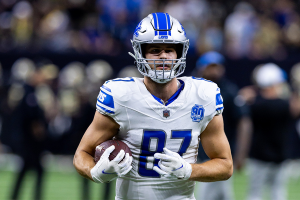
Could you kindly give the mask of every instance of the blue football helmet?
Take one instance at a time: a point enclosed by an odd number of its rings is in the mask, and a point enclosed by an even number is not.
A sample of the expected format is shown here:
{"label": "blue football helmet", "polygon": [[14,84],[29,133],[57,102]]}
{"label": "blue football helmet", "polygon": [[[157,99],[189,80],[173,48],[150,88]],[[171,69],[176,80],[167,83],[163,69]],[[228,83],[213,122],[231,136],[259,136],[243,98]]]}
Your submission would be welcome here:
{"label": "blue football helmet", "polygon": [[[133,47],[134,53],[128,53],[135,58],[137,67],[139,71],[142,75],[150,77],[154,81],[158,83],[165,83],[180,75],[184,72],[186,65],[186,56],[189,46],[189,41],[186,37],[185,30],[179,21],[171,16],[167,13],[151,13],[139,23],[135,30],[133,37],[131,41]],[[153,43],[176,44],[177,59],[146,59],[143,55],[144,52],[142,52],[144,44],[155,44]],[[163,68],[165,64],[171,64],[171,70],[156,70],[156,64],[163,64]],[[149,63],[155,66],[153,70],[149,65]]]}

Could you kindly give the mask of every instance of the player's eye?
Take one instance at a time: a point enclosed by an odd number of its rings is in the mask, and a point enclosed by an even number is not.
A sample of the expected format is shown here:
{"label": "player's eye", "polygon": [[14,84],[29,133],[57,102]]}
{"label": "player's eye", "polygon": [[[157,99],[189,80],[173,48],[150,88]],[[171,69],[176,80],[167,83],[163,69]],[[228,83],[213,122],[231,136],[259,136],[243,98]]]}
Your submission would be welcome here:
{"label": "player's eye", "polygon": [[175,51],[172,49],[168,49],[164,51],[167,53],[170,53]]}
{"label": "player's eye", "polygon": [[158,49],[151,49],[151,51],[149,52],[154,53],[159,53],[161,51]]}

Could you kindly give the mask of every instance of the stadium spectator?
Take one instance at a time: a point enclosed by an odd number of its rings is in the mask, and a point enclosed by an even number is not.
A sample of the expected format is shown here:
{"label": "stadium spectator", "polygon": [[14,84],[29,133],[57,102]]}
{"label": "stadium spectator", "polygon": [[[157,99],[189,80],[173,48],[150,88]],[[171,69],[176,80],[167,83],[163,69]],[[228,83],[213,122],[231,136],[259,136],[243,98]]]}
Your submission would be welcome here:
{"label": "stadium spectator", "polygon": [[230,57],[237,58],[244,57],[250,53],[251,45],[251,41],[252,43],[257,27],[257,19],[255,10],[251,4],[244,2],[240,2],[234,7],[234,12],[229,15],[226,19],[224,29],[226,40],[226,51]]}
{"label": "stadium spectator", "polygon": [[23,52],[29,49],[35,52],[39,51],[84,53],[108,55],[117,55],[131,48],[128,40],[139,18],[145,17],[146,13],[157,11],[168,12],[181,20],[190,38],[190,54],[196,55],[211,50],[224,51],[226,55],[233,59],[248,57],[255,60],[270,58],[279,59],[284,59],[289,51],[300,46],[300,40],[296,33],[300,31],[299,24],[300,17],[298,12],[299,6],[293,0],[262,1],[249,1],[245,2],[229,1],[224,2],[203,0],[199,1],[191,0],[186,1],[180,0],[174,1],[168,0],[164,1],[152,0],[127,0],[122,2],[97,0],[93,1],[70,1],[64,4],[50,0],[24,1],[13,1],[8,2],[3,0],[0,4],[0,52],[9,52],[16,51]]}
{"label": "stadium spectator", "polygon": [[[4,104],[3,103],[5,98],[5,93],[3,83],[3,79],[2,75],[3,77],[2,66],[0,62],[0,105]],[[3,116],[1,105],[0,107],[0,154],[4,151],[2,146],[3,146],[1,141],[3,140],[3,133],[2,135],[3,129],[2,130],[3,125],[4,115]]]}
{"label": "stadium spectator", "polygon": [[26,58],[21,58],[15,61],[10,71],[10,78],[8,86],[7,85],[5,89],[5,93],[2,97],[1,102],[1,113],[3,121],[3,125],[1,128],[1,139],[4,144],[10,147],[12,152],[17,153],[21,151],[19,147],[21,142],[20,131],[20,126],[14,126],[15,121],[19,121],[18,107],[20,107],[21,100],[24,96],[24,89],[23,85],[28,81],[28,77],[32,75],[35,68],[35,64],[30,60]]}
{"label": "stadium spectator", "polygon": [[[194,1],[196,0],[188,0],[186,1],[182,0],[179,0],[175,1],[166,1],[166,5],[162,6],[164,10],[164,12],[168,13],[173,16],[177,19],[184,25],[185,29],[188,34],[190,42],[190,46],[189,49],[190,53],[196,53],[197,40],[199,36],[199,32],[203,31],[204,32],[202,29],[206,29],[205,28],[206,23],[210,17],[209,12],[209,6],[206,1],[207,0]],[[190,12],[185,12],[188,10]],[[203,19],[201,20],[198,19]]]}
{"label": "stadium spectator", "polygon": [[[24,179],[25,174],[31,169],[35,170],[37,176],[35,186],[34,195],[33,199],[38,200],[42,199],[42,193],[44,169],[41,163],[41,156],[44,149],[45,143],[47,126],[44,114],[38,103],[35,87],[45,82],[45,78],[39,69],[35,69],[34,63],[27,59],[21,59],[16,62],[12,69],[12,74],[14,75],[15,81],[19,81],[19,85],[11,86],[18,90],[16,91],[12,91],[12,96],[8,103],[13,107],[15,106],[15,110],[11,119],[9,130],[13,132],[16,131],[19,135],[20,140],[18,144],[19,155],[22,157],[23,163],[20,170],[17,175],[15,180],[10,198],[13,200],[19,199],[19,196],[21,185]],[[31,71],[25,69],[23,68],[31,69]]]}
{"label": "stadium spectator", "polygon": [[[258,87],[258,91],[252,91],[253,96],[243,97],[250,105],[251,117],[253,124],[253,134],[250,152],[249,171],[249,183],[248,200],[253,200],[262,199],[263,189],[266,186],[270,187],[270,195],[272,200],[283,200],[287,199],[286,190],[285,190],[287,178],[286,173],[286,164],[288,144],[287,143],[290,132],[290,125],[292,115],[290,111],[291,107],[285,93],[283,85],[287,81],[283,72],[277,65],[270,63],[260,65],[254,70],[253,75],[255,82]],[[254,89],[249,87],[241,91],[244,94]]]}
{"label": "stadium spectator", "polygon": [[[225,57],[219,53],[214,51],[210,51],[205,53],[198,59],[195,72],[195,75],[217,83],[220,89],[223,99],[224,107],[226,108],[223,113],[224,121],[224,129],[230,145],[233,157],[233,161],[236,169],[240,170],[243,166],[248,152],[251,126],[250,120],[248,114],[248,108],[240,102],[238,95],[238,87],[232,82],[225,78]],[[233,189],[233,184],[231,179],[226,181],[206,183],[202,182],[198,183],[198,193],[197,200],[234,200]],[[199,145],[198,156],[198,162],[204,162],[210,159],[205,153],[201,145]]]}
{"label": "stadium spectator", "polygon": [[291,69],[290,73],[290,77],[292,89],[292,96],[291,100],[292,108],[292,113],[294,117],[291,137],[289,139],[289,158],[294,159],[299,159],[300,157],[300,116],[299,112],[300,108],[300,63],[296,63]]}

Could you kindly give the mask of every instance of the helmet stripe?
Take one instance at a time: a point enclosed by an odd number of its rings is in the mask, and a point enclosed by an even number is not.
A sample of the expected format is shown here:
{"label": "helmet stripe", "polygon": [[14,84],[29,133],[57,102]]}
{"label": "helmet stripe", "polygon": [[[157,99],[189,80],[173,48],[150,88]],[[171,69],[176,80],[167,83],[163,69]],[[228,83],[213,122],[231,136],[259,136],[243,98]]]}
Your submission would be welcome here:
{"label": "helmet stripe", "polygon": [[[167,27],[167,19],[165,13],[156,13],[158,18],[158,29],[161,30],[165,30],[169,29]],[[167,31],[159,31],[159,35],[167,35]]]}
{"label": "helmet stripe", "polygon": [[166,22],[166,28],[169,29],[169,25],[167,15],[167,13],[163,13],[165,14]]}
{"label": "helmet stripe", "polygon": [[[166,27],[169,29],[171,29],[172,23],[171,25],[170,17],[168,13],[166,13],[167,21],[168,26]],[[168,35],[171,36],[171,31],[168,31]]]}
{"label": "helmet stripe", "polygon": [[[158,23],[156,13],[151,14],[153,15],[154,24],[154,28],[157,30],[158,28]],[[159,32],[155,31],[155,36],[158,34],[158,33]]]}

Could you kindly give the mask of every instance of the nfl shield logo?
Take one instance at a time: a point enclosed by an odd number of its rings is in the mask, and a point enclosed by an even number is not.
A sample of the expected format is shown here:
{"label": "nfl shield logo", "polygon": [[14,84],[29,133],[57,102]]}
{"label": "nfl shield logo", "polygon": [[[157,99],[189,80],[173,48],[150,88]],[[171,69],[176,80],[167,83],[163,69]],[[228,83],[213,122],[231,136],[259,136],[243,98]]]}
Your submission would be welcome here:
{"label": "nfl shield logo", "polygon": [[168,117],[170,116],[170,111],[168,110],[164,110],[163,113],[163,117],[167,118]]}
{"label": "nfl shield logo", "polygon": [[204,112],[205,110],[202,105],[195,104],[192,108],[191,111],[191,117],[194,123],[195,122],[200,122],[204,117]]}

